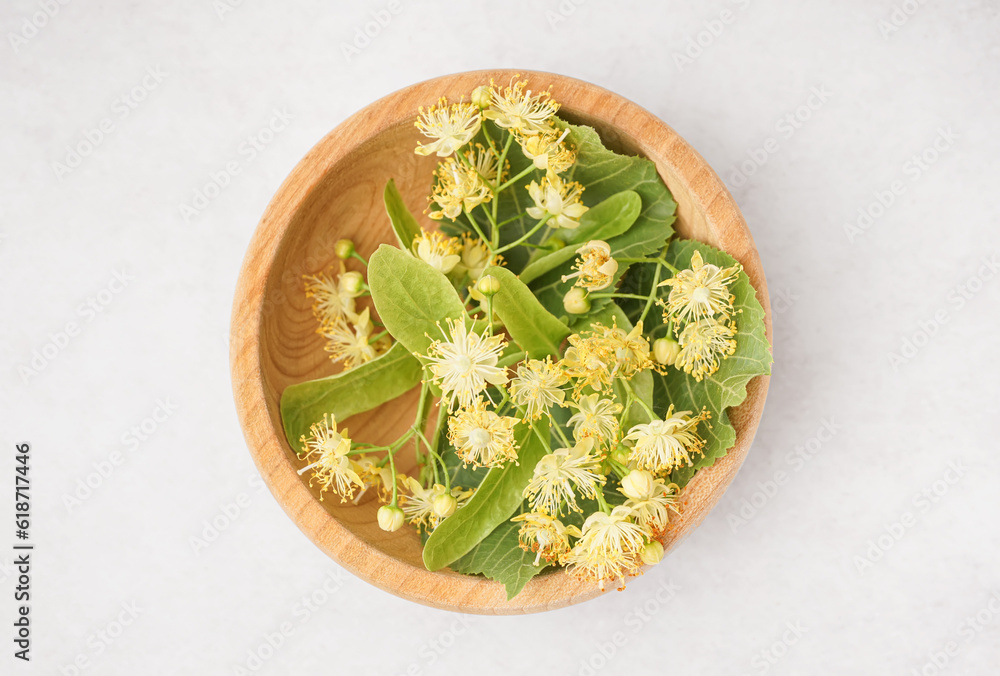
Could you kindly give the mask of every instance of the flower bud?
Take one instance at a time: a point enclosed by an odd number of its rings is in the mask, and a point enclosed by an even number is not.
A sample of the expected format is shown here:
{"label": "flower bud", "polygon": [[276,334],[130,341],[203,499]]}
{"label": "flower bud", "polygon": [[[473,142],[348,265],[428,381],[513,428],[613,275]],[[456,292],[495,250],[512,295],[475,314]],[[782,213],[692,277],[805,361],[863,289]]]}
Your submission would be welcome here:
{"label": "flower bud", "polygon": [[477,283],[476,287],[480,293],[487,297],[493,296],[500,291],[500,283],[498,279],[491,275],[483,275]]}
{"label": "flower bud", "polygon": [[445,518],[452,515],[457,510],[457,499],[449,493],[445,492],[436,496],[432,500],[432,510],[438,517]]}
{"label": "flower bud", "polygon": [[377,515],[378,523],[382,531],[390,532],[394,532],[400,529],[404,523],[405,517],[403,512],[398,506],[390,505],[384,505],[378,509]]}
{"label": "flower bud", "polygon": [[354,271],[350,271],[343,274],[340,279],[340,285],[347,294],[353,297],[359,296],[364,290],[365,285],[363,276],[360,272]]}
{"label": "flower bud", "polygon": [[492,101],[492,94],[489,87],[485,86],[478,86],[472,91],[471,98],[472,103],[481,109],[489,107]]}
{"label": "flower bud", "polygon": [[672,365],[675,361],[680,351],[680,347],[678,342],[670,338],[660,338],[653,342],[653,351],[655,360],[661,364],[668,365]]}
{"label": "flower bud", "polygon": [[620,445],[613,449],[610,456],[612,460],[622,465],[627,465],[629,460],[630,448]]}
{"label": "flower bud", "polygon": [[342,260],[345,260],[351,258],[355,251],[354,243],[348,239],[339,239],[335,245],[335,255]]}
{"label": "flower bud", "polygon": [[578,287],[573,287],[568,291],[564,297],[563,302],[564,309],[571,314],[584,314],[590,310],[591,304],[587,296],[587,292],[583,289]]}
{"label": "flower bud", "polygon": [[553,235],[548,238],[544,244],[545,247],[553,251],[565,248],[566,242],[562,238],[557,235]]}
{"label": "flower bud", "polygon": [[664,550],[663,546],[659,541],[654,539],[647,543],[641,551],[640,556],[644,564],[649,565],[654,565],[662,561],[664,554]]}
{"label": "flower bud", "polygon": [[621,485],[622,491],[626,497],[639,500],[651,495],[654,485],[654,477],[648,471],[635,469],[629,472],[621,481]]}

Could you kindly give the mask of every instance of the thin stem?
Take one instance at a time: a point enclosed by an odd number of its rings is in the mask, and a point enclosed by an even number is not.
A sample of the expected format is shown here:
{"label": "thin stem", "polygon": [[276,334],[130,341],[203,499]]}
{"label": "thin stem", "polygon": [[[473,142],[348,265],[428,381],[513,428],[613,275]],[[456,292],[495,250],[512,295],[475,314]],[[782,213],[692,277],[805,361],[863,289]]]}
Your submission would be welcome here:
{"label": "thin stem", "polygon": [[[508,152],[513,140],[513,134],[509,132],[502,152],[498,158],[497,179],[497,190],[493,191],[495,196],[492,205],[493,220],[495,223],[497,219],[499,196],[499,184],[504,168],[504,163]],[[494,235],[496,239],[494,246],[499,243],[499,233],[495,230]]]}
{"label": "thin stem", "polygon": [[390,451],[388,454],[390,466],[390,469],[393,481],[393,488],[391,506],[397,506],[398,490],[398,483],[394,459],[395,452]]}
{"label": "thin stem", "polygon": [[530,424],[533,431],[548,453],[551,453],[552,451],[549,441],[549,439],[545,438],[536,426],[536,424],[533,420]]}
{"label": "thin stem", "polygon": [[520,238],[502,247],[495,249],[494,253],[498,254],[517,246],[529,239],[540,229],[542,228],[551,217],[551,214],[546,214],[532,229]]}
{"label": "thin stem", "polygon": [[596,497],[598,504],[602,511],[606,514],[610,514],[611,510],[606,501],[603,494],[603,487],[597,487]]}
{"label": "thin stem", "polygon": [[485,235],[479,226],[477,222],[469,210],[465,208],[464,212],[473,228],[479,237],[485,242],[489,242]]}
{"label": "thin stem", "polygon": [[555,421],[554,417],[549,413],[550,426],[555,430],[556,434],[564,445],[564,448],[572,448],[573,444],[569,441],[562,429],[560,425]]}
{"label": "thin stem", "polygon": [[368,264],[367,260],[355,251],[351,253],[351,257],[358,260],[367,267]]}
{"label": "thin stem", "polygon": [[387,329],[377,334],[368,338],[369,345],[376,342],[389,333]]}
{"label": "thin stem", "polygon": [[527,167],[514,177],[509,179],[497,188],[497,192],[499,192],[514,184],[522,178],[526,176],[530,173],[535,170],[534,164],[529,164],[529,166]]}
{"label": "thin stem", "polygon": [[627,391],[640,405],[646,412],[650,416],[650,420],[656,420],[658,417],[651,407],[640,397],[637,396],[628,380],[622,378],[618,378],[623,384]]}
{"label": "thin stem", "polygon": [[[651,287],[650,293],[643,311],[639,319],[639,323],[643,322],[651,309],[656,295],[662,269],[661,263],[658,260],[657,263]],[[661,259],[667,248],[664,248],[663,252],[661,252]]]}
{"label": "thin stem", "polygon": [[642,300],[647,300],[648,297],[643,295],[623,293],[596,293],[594,294],[590,294],[590,298],[624,298]]}

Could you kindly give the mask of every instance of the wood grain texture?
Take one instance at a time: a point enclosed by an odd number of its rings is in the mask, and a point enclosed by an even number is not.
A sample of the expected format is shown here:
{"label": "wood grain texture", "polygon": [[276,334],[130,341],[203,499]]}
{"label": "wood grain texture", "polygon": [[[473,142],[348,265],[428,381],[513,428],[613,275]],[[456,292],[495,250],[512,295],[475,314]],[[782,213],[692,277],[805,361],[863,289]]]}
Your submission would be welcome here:
{"label": "wood grain texture", "polygon": [[[515,71],[500,70],[462,73],[420,83],[391,94],[350,117],[318,143],[293,170],[267,208],[249,246],[237,286],[232,316],[231,365],[235,400],[248,446],[263,478],[288,515],[316,545],[351,572],[389,592],[434,607],[471,613],[504,614],[537,612],[566,606],[598,596],[598,588],[559,571],[532,579],[520,595],[508,603],[502,584],[449,571],[429,572],[422,566],[420,540],[412,528],[386,534],[377,527],[375,499],[368,495],[357,506],[332,499],[322,500],[295,471],[299,464],[282,431],[278,404],[281,392],[290,384],[334,374],[302,289],[302,275],[320,272],[337,264],[333,244],[342,237],[352,238],[361,254],[368,257],[380,243],[395,241],[381,199],[387,180],[394,178],[407,205],[426,227],[432,224],[423,214],[437,158],[414,155],[418,134],[413,124],[417,107],[435,102],[441,95],[456,99],[493,78],[505,84]],[[560,114],[570,121],[595,126],[608,148],[652,159],[678,204],[677,233],[722,248],[742,263],[765,310],[766,333],[771,340],[771,312],[763,270],[749,230],[731,195],[702,157],[662,121],[634,103],[592,84],[553,74],[522,72],[536,90],[552,85],[552,96],[563,105]],[[712,467],[699,472],[682,493],[683,514],[674,520],[663,544],[669,552],[701,523],[729,485],[747,455],[762,413],[769,378],[756,376],[749,384],[746,402],[729,412],[738,437],[735,447]],[[394,439],[411,422],[417,396],[414,390],[401,399],[346,421],[353,438],[378,443]],[[403,458],[402,467],[412,469],[412,458]]]}

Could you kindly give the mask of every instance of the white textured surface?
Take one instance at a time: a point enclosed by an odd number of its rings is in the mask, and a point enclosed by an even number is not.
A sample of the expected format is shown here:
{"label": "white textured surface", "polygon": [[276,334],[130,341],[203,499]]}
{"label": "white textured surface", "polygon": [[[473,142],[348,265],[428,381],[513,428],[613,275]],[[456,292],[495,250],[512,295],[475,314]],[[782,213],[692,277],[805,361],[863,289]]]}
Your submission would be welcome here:
{"label": "white textured surface", "polygon": [[[0,282],[2,412],[0,490],[0,563],[11,561],[13,444],[24,439],[34,444],[34,662],[27,670],[51,675],[83,655],[92,674],[237,673],[253,649],[268,657],[259,673],[456,673],[477,661],[476,673],[588,673],[587,661],[609,673],[649,673],[661,662],[684,674],[939,673],[995,674],[1000,660],[1000,458],[997,454],[1000,280],[981,278],[981,261],[1000,252],[999,141],[1000,29],[996,2],[911,0],[897,30],[883,37],[878,22],[892,18],[893,2],[561,2],[461,3],[408,2],[361,51],[347,59],[341,46],[388,3],[246,2],[219,17],[221,2],[67,3],[30,40],[10,42],[45,2],[18,0],[0,8]],[[227,348],[230,306],[238,269],[255,224],[283,177],[317,140],[351,113],[398,87],[447,72],[498,66],[557,71],[608,87],[652,110],[687,138],[725,178],[748,219],[765,266],[775,308],[775,369],[765,416],[746,466],[704,526],[661,566],[617,593],[562,611],[522,618],[468,618],[412,605],[343,573],[330,600],[310,610],[299,604],[337,567],[302,536],[259,482],[241,436],[231,397]],[[7,566],[0,569],[0,672],[10,673],[14,578]],[[232,161],[240,171],[200,215],[185,221],[178,207]],[[52,165],[106,117],[115,127],[78,167],[58,178]],[[196,555],[189,540],[237,498],[245,506],[215,542]],[[70,321],[81,329],[38,374],[24,379],[18,373]],[[63,499],[116,452],[124,461],[71,513]],[[898,198],[851,242],[843,227],[896,182]],[[252,158],[240,146],[270,123],[276,107],[292,116],[285,129]],[[859,572],[858,556],[903,518],[909,524],[880,560]],[[160,400],[176,408],[141,444],[122,436],[154,412]],[[141,85],[147,68],[160,69],[160,81],[126,117],[118,97]],[[117,270],[131,278],[98,314],[84,305],[108,286]],[[779,121],[808,101],[812,87],[829,92],[797,129]],[[909,158],[932,147],[941,128],[953,130],[937,161],[915,170]],[[108,645],[99,635],[131,601],[142,610]],[[735,172],[770,137],[765,163],[744,181]],[[259,649],[286,621],[294,630],[278,650]],[[688,64],[676,57],[700,33],[705,48]],[[907,338],[921,345],[904,364],[889,362]],[[713,37],[707,27],[725,9],[731,22]],[[745,524],[734,521],[749,500],[761,505]],[[818,451],[807,461],[795,460],[796,447]]]}

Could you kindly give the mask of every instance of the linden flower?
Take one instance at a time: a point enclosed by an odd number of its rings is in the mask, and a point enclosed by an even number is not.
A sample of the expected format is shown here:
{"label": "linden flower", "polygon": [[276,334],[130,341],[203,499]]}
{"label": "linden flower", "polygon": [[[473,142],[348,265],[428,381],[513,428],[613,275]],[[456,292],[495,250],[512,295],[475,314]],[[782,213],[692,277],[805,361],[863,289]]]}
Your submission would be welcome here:
{"label": "linden flower", "polygon": [[594,240],[577,249],[580,258],[574,266],[575,272],[571,274],[562,276],[562,281],[565,282],[573,278],[578,278],[574,285],[592,291],[596,291],[604,289],[610,286],[618,269],[618,263],[611,255],[610,247],[605,241]]}
{"label": "linden flower", "polygon": [[704,263],[700,252],[695,251],[691,259],[691,269],[682,270],[670,279],[664,281],[659,286],[666,285],[672,287],[665,305],[664,322],[672,318],[683,323],[689,319],[699,320],[711,317],[717,314],[728,316],[732,313],[734,297],[729,293],[728,285],[736,280],[742,268],[739,264],[726,268]]}
{"label": "linden flower", "polygon": [[513,428],[518,422],[515,418],[498,415],[494,412],[486,409],[485,402],[480,398],[472,407],[462,409],[449,420],[448,437],[464,464],[471,464],[476,467],[482,466],[491,467],[501,466],[508,461],[517,459],[517,451],[514,445]]}
{"label": "linden flower", "polygon": [[580,226],[579,218],[589,209],[580,202],[583,186],[576,182],[564,182],[555,172],[549,171],[540,184],[533,181],[526,187],[535,205],[530,207],[525,210],[528,215],[537,220],[550,216],[551,225],[559,228],[574,229]]}
{"label": "linden flower", "polygon": [[655,537],[659,537],[664,532],[669,521],[669,510],[679,514],[681,509],[676,505],[679,488],[676,484],[666,484],[663,479],[654,478],[648,471],[636,469],[630,472],[622,481],[620,492],[628,498],[624,505],[631,510],[631,517],[641,526],[646,529]]}
{"label": "linden flower", "polygon": [[551,171],[557,174],[564,172],[575,162],[576,153],[562,144],[570,131],[567,127],[559,136],[555,130],[532,135],[515,134],[516,139],[526,157],[531,160],[536,168],[545,171]]}
{"label": "linden flower", "polygon": [[434,140],[424,145],[418,145],[415,150],[416,154],[425,156],[435,152],[440,157],[448,157],[475,137],[481,126],[480,108],[470,103],[457,103],[448,105],[446,98],[441,98],[438,103],[426,109],[420,106],[418,120],[414,123],[424,136]]}
{"label": "linden flower", "polygon": [[709,418],[710,414],[706,410],[691,418],[691,411],[681,411],[675,413],[671,404],[663,420],[657,420],[632,427],[624,440],[635,443],[629,459],[637,468],[653,472],[668,472],[680,467],[693,465],[691,454],[702,454],[705,442],[698,434],[696,428],[700,422]]}
{"label": "linden flower", "polygon": [[563,524],[560,520],[550,516],[544,511],[522,513],[510,520],[522,523],[518,533],[520,547],[526,551],[535,552],[537,556],[533,565],[538,565],[542,558],[549,564],[558,563],[570,552],[569,537],[580,538],[581,532],[576,526]]}
{"label": "linden flower", "polygon": [[688,324],[681,333],[678,339],[680,350],[674,362],[676,367],[693,376],[699,382],[706,376],[714,374],[719,368],[722,361],[736,352],[735,327],[732,323],[721,323],[712,317]]}
{"label": "linden flower", "polygon": [[435,484],[429,488],[423,488],[419,482],[412,477],[400,475],[401,484],[400,505],[408,521],[413,525],[432,531],[438,526],[443,519],[434,508],[435,500],[443,496],[449,496],[455,500],[458,506],[463,505],[473,494],[474,490],[466,490],[456,487],[449,489],[440,484]]}
{"label": "linden flower", "polygon": [[314,276],[310,275],[303,275],[306,298],[313,298],[313,312],[317,319],[322,323],[333,321],[345,315],[352,315],[355,311],[355,299],[361,292],[360,285],[355,284],[352,278],[345,277],[342,269],[340,276],[332,278],[322,273]]}
{"label": "linden flower", "polygon": [[491,201],[492,195],[490,188],[477,171],[459,163],[452,157],[439,164],[435,172],[437,180],[432,192],[431,200],[439,206],[439,210],[430,212],[428,216],[432,219],[439,220],[446,217],[452,220],[456,219],[464,210],[471,210],[479,205]]}
{"label": "linden flower", "polygon": [[525,420],[537,420],[553,406],[562,406],[565,400],[565,392],[560,388],[568,381],[568,377],[558,365],[553,363],[548,356],[545,360],[526,360],[518,368],[516,377],[511,381],[509,390],[511,398],[518,407],[525,410]]}
{"label": "linden flower", "polygon": [[386,501],[391,494],[393,485],[393,476],[389,464],[381,465],[379,459],[368,455],[361,455],[351,458],[352,467],[361,479],[365,487],[362,493],[372,487],[376,487],[379,496]]}
{"label": "linden flower", "polygon": [[[574,389],[577,395],[587,386],[599,392],[610,386],[612,379],[612,370],[616,361],[614,345],[602,335],[593,331],[589,335],[573,334],[568,339],[570,345],[560,363],[568,376],[578,379]],[[601,325],[594,325],[596,330]]]}
{"label": "linden flower", "polygon": [[448,320],[450,340],[432,342],[425,358],[431,363],[430,368],[436,382],[442,389],[451,406],[455,401],[462,409],[471,407],[479,394],[483,392],[489,384],[500,386],[508,382],[507,370],[496,365],[506,343],[501,335],[487,336],[468,331],[463,320]]}
{"label": "linden flower", "polygon": [[641,321],[627,333],[621,329],[614,327],[605,330],[605,336],[613,345],[615,357],[615,364],[612,374],[627,379],[632,377],[640,371],[652,366],[652,361],[650,357],[650,345],[642,333],[644,328]]}
{"label": "linden flower", "polygon": [[542,457],[535,466],[533,477],[525,489],[523,495],[528,498],[533,510],[543,510],[551,514],[561,514],[564,501],[571,510],[580,511],[576,501],[577,493],[583,497],[596,498],[599,487],[606,479],[599,472],[600,460],[591,454],[594,444],[593,438],[583,438],[572,448],[561,448]]}
{"label": "linden flower", "polygon": [[619,429],[619,425],[616,415],[622,411],[622,405],[608,399],[601,399],[599,393],[581,397],[577,404],[578,412],[569,418],[568,423],[574,427],[574,438],[578,441],[584,438],[592,438],[598,441],[612,442],[616,439]]}
{"label": "linden flower", "polygon": [[548,92],[543,92],[533,97],[531,90],[526,90],[527,81],[522,80],[512,81],[511,84],[501,90],[493,81],[489,107],[482,112],[486,118],[492,120],[500,127],[528,135],[537,134],[551,129],[550,120],[559,108],[559,104],[551,99]]}
{"label": "linden flower", "polygon": [[490,263],[490,250],[488,246],[482,239],[469,235],[467,232],[463,237],[462,242],[461,259],[460,266],[469,276],[474,281],[479,280],[486,268]]}
{"label": "linden flower", "polygon": [[314,480],[320,485],[320,499],[323,500],[323,492],[331,490],[341,496],[341,501],[345,502],[354,497],[355,487],[364,489],[364,482],[355,470],[347,455],[350,450],[351,442],[345,429],[342,434],[338,432],[335,417],[324,414],[323,420],[310,426],[310,436],[302,435],[299,439],[305,453],[304,459],[314,461],[298,471],[299,476],[312,469],[313,473],[309,482],[310,487]]}
{"label": "linden flower", "polygon": [[590,515],[584,523],[581,537],[566,558],[567,563],[578,578],[591,580],[598,583],[603,591],[606,581],[622,580],[620,588],[624,588],[624,577],[638,574],[641,563],[641,553],[648,536],[644,529],[631,521],[631,510],[624,506],[616,506],[609,515],[599,511]]}
{"label": "linden flower", "polygon": [[343,362],[345,369],[351,369],[374,359],[377,355],[376,347],[369,342],[373,326],[369,317],[369,310],[367,307],[362,313],[354,318],[353,325],[349,325],[343,316],[322,326],[318,331],[327,341],[325,350],[330,353],[331,360],[335,363]]}
{"label": "linden flower", "polygon": [[456,238],[447,236],[437,231],[422,231],[420,235],[415,238],[412,245],[413,250],[416,256],[434,268],[445,274],[451,271],[461,260],[459,253],[461,249],[461,242]]}

